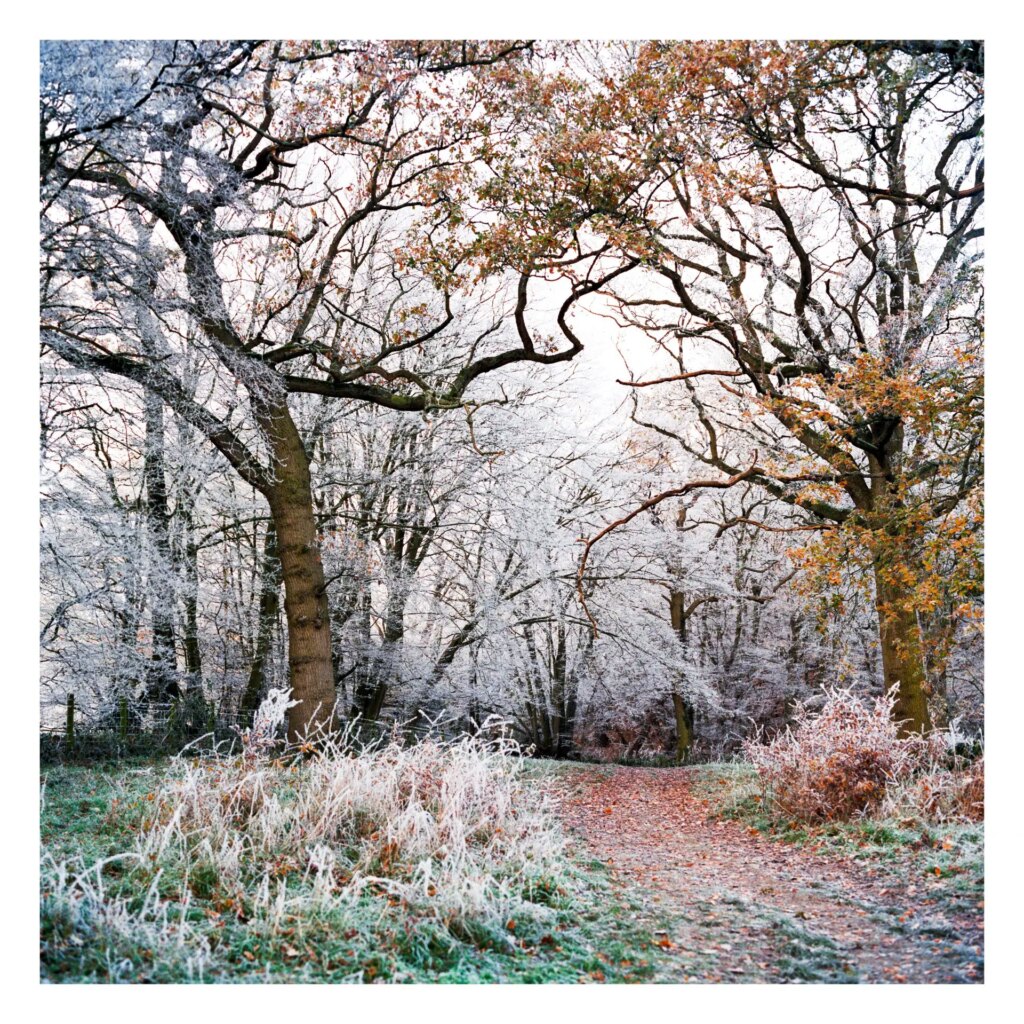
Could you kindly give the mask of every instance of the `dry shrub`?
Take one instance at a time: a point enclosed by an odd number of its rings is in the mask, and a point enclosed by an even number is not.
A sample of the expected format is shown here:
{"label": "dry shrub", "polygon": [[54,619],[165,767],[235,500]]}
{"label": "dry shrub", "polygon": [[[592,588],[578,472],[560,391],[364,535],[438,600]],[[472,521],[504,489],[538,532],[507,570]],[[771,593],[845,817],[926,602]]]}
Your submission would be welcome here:
{"label": "dry shrub", "polygon": [[764,788],[765,804],[781,816],[811,822],[843,820],[878,809],[885,799],[888,787],[894,780],[912,777],[929,763],[929,745],[919,737],[901,738],[891,717],[896,693],[885,694],[871,702],[862,701],[847,690],[827,690],[825,704],[817,715],[804,705],[797,709],[794,725],[766,744],[759,735],[744,744],[746,756],[757,769]]}
{"label": "dry shrub", "polygon": [[[306,745],[309,756],[299,760],[277,756],[275,738],[288,703],[276,692],[267,700],[255,727],[244,735],[241,756],[180,757],[145,804],[148,809],[133,850],[122,855],[128,881],[145,887],[159,878],[182,880],[174,898],[185,908],[194,897],[229,900],[245,908],[251,930],[277,934],[291,915],[305,918],[357,914],[360,899],[381,897],[382,912],[393,905],[455,938],[486,931],[494,943],[511,943],[507,920],[546,922],[554,912],[538,895],[566,872],[565,841],[543,792],[523,779],[520,749],[511,741],[465,737],[447,742],[429,740],[407,747],[395,741],[369,747],[328,740]],[[132,913],[103,890],[101,870],[48,862],[43,873],[52,918],[101,925],[107,948],[135,926],[141,935],[155,929],[171,943],[183,943],[201,971],[202,945],[184,939],[177,923]]]}
{"label": "dry shrub", "polygon": [[157,796],[153,825],[139,838],[139,858],[212,865],[223,882],[263,873],[273,880],[291,869],[317,881],[317,892],[342,896],[374,885],[418,904],[430,889],[429,906],[455,913],[506,915],[524,883],[560,852],[561,845],[546,817],[545,800],[527,794],[518,773],[518,752],[512,747],[488,747],[469,737],[452,742],[425,741],[410,747],[391,743],[356,754],[322,744],[318,753],[300,766],[269,758],[204,759],[182,767]]}
{"label": "dry shrub", "polygon": [[808,822],[841,821],[867,814],[937,823],[982,821],[984,816],[984,757],[969,761],[955,754],[964,741],[954,722],[947,733],[932,733],[927,739],[917,736],[901,737],[892,718],[895,690],[870,702],[854,696],[849,690],[825,690],[825,703],[817,714],[804,704],[797,709],[794,725],[765,744],[760,733],[744,743],[744,753],[760,774],[764,805],[779,817]]}
{"label": "dry shrub", "polygon": [[960,812],[973,821],[984,821],[985,797],[985,781],[984,758],[980,757],[963,774],[963,783],[957,788],[955,805],[959,808]]}
{"label": "dry shrub", "polygon": [[899,819],[918,819],[928,822],[946,823],[959,822],[979,822],[984,820],[984,759],[982,757],[965,766],[946,767],[935,765],[912,778],[891,781],[881,810],[886,816]]}

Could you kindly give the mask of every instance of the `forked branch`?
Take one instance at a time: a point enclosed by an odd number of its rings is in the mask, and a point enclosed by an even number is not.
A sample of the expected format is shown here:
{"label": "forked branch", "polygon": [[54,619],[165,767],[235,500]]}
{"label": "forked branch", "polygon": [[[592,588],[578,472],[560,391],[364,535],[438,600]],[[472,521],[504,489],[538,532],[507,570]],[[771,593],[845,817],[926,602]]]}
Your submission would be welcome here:
{"label": "forked branch", "polygon": [[616,529],[626,524],[642,513],[673,497],[681,497],[695,490],[708,489],[728,489],[762,471],[757,464],[757,454],[755,451],[750,467],[724,479],[690,481],[680,487],[669,489],[650,498],[621,518],[609,524],[592,537],[586,541],[577,574],[577,594],[584,612],[591,626],[594,636],[598,635],[597,623],[587,604],[584,592],[583,583],[587,564],[592,548],[602,539]]}

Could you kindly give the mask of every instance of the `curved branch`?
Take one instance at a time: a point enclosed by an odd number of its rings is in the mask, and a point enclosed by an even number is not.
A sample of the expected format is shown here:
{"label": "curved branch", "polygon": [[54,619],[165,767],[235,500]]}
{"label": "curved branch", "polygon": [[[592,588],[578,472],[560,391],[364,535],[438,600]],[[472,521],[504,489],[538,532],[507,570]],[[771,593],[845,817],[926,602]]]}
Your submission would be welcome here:
{"label": "curved branch", "polygon": [[761,471],[757,465],[756,451],[750,466],[726,479],[692,481],[679,487],[667,490],[645,501],[623,517],[607,525],[594,536],[586,541],[577,574],[577,594],[584,612],[591,626],[594,636],[598,635],[597,623],[590,611],[584,595],[583,582],[590,553],[595,544],[616,529],[626,524],[643,512],[652,508],[673,497],[680,497],[695,490],[706,489],[727,489]]}

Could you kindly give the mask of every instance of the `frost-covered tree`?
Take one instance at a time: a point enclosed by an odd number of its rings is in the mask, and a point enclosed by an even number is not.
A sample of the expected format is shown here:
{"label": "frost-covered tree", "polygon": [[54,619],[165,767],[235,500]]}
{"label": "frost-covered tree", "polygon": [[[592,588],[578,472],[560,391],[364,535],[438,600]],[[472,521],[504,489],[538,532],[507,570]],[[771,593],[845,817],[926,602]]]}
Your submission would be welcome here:
{"label": "frost-covered tree", "polygon": [[[894,713],[910,730],[928,730],[932,692],[921,625],[945,607],[959,620],[975,617],[981,588],[982,366],[983,51],[979,43],[655,43],[619,50],[595,94],[579,107],[576,153],[586,146],[608,153],[605,176],[629,176],[634,192],[618,209],[622,221],[605,237],[635,267],[613,284],[616,321],[670,348],[679,365],[666,375],[634,384],[672,389],[676,401],[697,411],[697,427],[679,438],[695,460],[731,478],[748,469],[748,478],[819,531],[799,556],[823,589],[852,573],[875,600],[885,685],[899,687]],[[579,175],[573,194],[594,193],[596,183]]]}
{"label": "frost-covered tree", "polygon": [[[469,258],[478,234],[458,227],[466,218],[465,204],[481,197],[479,148],[517,144],[517,124],[493,136],[484,108],[530,51],[523,43],[366,43],[290,44],[153,42],[43,45],[41,70],[42,234],[42,337],[48,353],[88,374],[128,378],[151,393],[209,441],[270,507],[284,588],[294,706],[289,727],[293,736],[330,719],[335,702],[330,620],[311,489],[309,454],[289,404],[299,393],[373,404],[408,412],[459,406],[477,379],[516,362],[556,363],[576,356],[582,346],[566,319],[573,304],[602,282],[577,273],[557,320],[564,347],[536,338],[526,321],[529,283],[540,267],[568,259],[579,269],[586,253],[547,233],[516,267],[519,286],[502,301],[490,295],[485,312]],[[216,386],[198,399],[184,388],[180,367],[200,354]],[[427,354],[411,372],[406,359],[413,350]],[[143,326],[147,316],[161,321],[160,333]]]}

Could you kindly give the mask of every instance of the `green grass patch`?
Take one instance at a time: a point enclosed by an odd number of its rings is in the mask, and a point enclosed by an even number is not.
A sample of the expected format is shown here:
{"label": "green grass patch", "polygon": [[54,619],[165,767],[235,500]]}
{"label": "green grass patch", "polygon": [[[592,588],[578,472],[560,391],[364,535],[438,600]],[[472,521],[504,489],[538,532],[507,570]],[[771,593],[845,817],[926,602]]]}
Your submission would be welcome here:
{"label": "green grass patch", "polygon": [[925,881],[938,890],[965,897],[982,898],[984,883],[984,824],[931,824],[918,821],[865,818],[844,822],[817,824],[781,820],[771,815],[763,803],[755,770],[749,764],[707,764],[694,770],[694,791],[708,803],[709,814],[737,821],[775,840],[803,846],[816,852],[872,863],[900,875]]}
{"label": "green grass patch", "polygon": [[830,938],[812,932],[801,926],[796,919],[784,914],[771,914],[767,918],[778,943],[777,964],[781,980],[817,983],[857,983],[859,979],[858,973],[840,953],[836,945]]}
{"label": "green grass patch", "polygon": [[519,896],[539,912],[518,919],[449,921],[389,895],[384,886],[368,886],[350,899],[316,908],[308,898],[314,880],[285,862],[270,883],[272,912],[256,910],[256,874],[225,880],[215,865],[200,858],[190,864],[186,878],[170,864],[147,864],[118,855],[130,850],[152,812],[169,769],[164,764],[57,768],[44,772],[40,835],[44,853],[81,874],[92,897],[70,900],[54,881],[53,871],[45,872],[41,904],[41,977],[50,982],[346,982],[535,983],[640,982],[653,978],[660,953],[651,934],[638,925],[629,898],[615,890],[602,864],[563,858],[555,872],[531,879]]}

